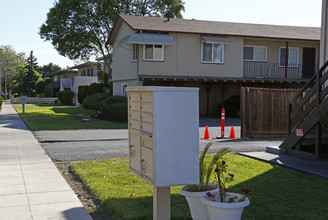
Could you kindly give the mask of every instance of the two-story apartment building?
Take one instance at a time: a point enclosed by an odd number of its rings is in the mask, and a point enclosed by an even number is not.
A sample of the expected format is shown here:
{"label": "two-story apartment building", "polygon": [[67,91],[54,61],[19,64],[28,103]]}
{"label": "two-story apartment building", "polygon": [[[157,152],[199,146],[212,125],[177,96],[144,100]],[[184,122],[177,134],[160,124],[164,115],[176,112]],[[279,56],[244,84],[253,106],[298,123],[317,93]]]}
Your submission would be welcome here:
{"label": "two-story apartment building", "polygon": [[240,94],[240,86],[295,87],[302,85],[318,69],[320,40],[320,28],[310,27],[300,27],[223,22],[165,18],[120,15],[117,19],[107,42],[113,46],[112,77],[114,95],[125,95],[125,87],[147,85],[200,87],[200,114],[219,114],[218,105],[231,96]]}
{"label": "two-story apartment building", "polygon": [[60,85],[61,79],[66,78],[72,79],[79,74],[78,73],[78,72],[74,70],[62,70],[60,71],[54,72],[47,75],[47,77],[49,80],[50,81],[47,87],[48,87],[49,92],[51,97],[55,97],[56,93],[60,91]]}

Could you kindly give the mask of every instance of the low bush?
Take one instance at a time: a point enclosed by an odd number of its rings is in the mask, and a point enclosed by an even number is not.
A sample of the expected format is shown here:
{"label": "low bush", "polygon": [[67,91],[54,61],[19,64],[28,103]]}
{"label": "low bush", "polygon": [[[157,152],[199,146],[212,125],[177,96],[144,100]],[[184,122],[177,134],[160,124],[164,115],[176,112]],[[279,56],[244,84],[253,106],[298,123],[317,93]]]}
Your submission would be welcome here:
{"label": "low bush", "polygon": [[68,90],[64,90],[64,91],[57,92],[56,95],[56,96],[59,100],[62,105],[73,105],[73,99],[75,95],[76,94],[72,91]]}
{"label": "low bush", "polygon": [[79,86],[78,89],[78,101],[81,105],[82,104],[84,100],[88,95],[89,90],[89,86],[85,85],[83,86]]}
{"label": "low bush", "polygon": [[2,107],[3,101],[3,97],[1,95],[0,97],[0,110]]}
{"label": "low bush", "polygon": [[118,121],[123,122],[127,121],[128,117],[127,106],[127,98],[124,96],[111,96],[102,101],[100,107],[100,111],[102,115],[102,116],[105,120],[114,121]]}
{"label": "low bush", "polygon": [[108,94],[102,93],[95,93],[95,94],[87,96],[82,103],[83,108],[88,109],[96,110],[98,112],[100,111],[101,101],[106,100],[104,99],[108,98]]}

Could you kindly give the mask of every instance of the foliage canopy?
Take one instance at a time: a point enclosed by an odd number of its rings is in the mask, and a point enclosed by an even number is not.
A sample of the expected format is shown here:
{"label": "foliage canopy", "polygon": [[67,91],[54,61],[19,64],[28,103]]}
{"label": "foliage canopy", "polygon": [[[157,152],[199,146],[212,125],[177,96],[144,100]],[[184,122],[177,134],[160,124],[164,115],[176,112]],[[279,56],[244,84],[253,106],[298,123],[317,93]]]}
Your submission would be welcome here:
{"label": "foliage canopy", "polygon": [[[181,11],[184,11],[184,2],[180,0],[95,0],[67,0],[63,1],[56,1],[47,15],[47,19],[44,24],[40,27],[40,37],[46,41],[50,41],[58,52],[62,55],[72,59],[80,59],[86,61],[93,55],[97,56],[101,55],[105,57],[111,50],[110,45],[106,45],[109,33],[118,14],[123,14],[147,16],[161,16],[181,18]],[[110,65],[110,60],[104,60],[108,68]]]}

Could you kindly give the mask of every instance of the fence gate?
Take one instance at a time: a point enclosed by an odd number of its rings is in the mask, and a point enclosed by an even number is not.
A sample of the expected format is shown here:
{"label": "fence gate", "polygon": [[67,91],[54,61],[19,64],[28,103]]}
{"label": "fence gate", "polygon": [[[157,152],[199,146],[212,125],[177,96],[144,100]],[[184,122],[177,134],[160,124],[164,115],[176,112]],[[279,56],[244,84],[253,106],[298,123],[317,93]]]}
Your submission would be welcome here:
{"label": "fence gate", "polygon": [[260,88],[242,87],[241,92],[241,121],[242,129],[241,134],[242,138],[269,137],[282,137],[286,136],[287,132],[287,105],[292,99],[300,90],[298,89],[282,89]]}

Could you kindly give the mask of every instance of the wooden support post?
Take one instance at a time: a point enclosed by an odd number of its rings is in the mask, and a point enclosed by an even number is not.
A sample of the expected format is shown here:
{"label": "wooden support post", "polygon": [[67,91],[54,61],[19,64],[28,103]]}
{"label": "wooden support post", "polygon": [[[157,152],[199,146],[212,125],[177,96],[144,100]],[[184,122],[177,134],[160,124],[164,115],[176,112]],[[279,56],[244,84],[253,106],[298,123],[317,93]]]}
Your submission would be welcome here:
{"label": "wooden support post", "polygon": [[320,121],[315,128],[315,159],[319,159],[320,156],[319,153],[321,145],[321,126]]}
{"label": "wooden support post", "polygon": [[170,187],[154,187],[153,194],[153,220],[170,220]]}
{"label": "wooden support post", "polygon": [[[315,129],[315,158],[318,159],[319,159],[319,152],[321,145],[321,124],[319,120]],[[316,77],[316,85],[315,83],[316,89],[316,108],[317,110],[321,102],[320,98],[321,94],[321,86],[320,81],[321,77],[321,73],[319,72]]]}
{"label": "wooden support post", "polygon": [[290,104],[288,104],[287,115],[287,133],[286,131],[288,137],[291,133],[291,129],[290,124],[291,126],[291,120],[290,116],[292,109],[292,105]]}
{"label": "wooden support post", "polygon": [[211,83],[202,83],[202,84],[204,87],[206,91],[207,95],[207,107],[206,114],[209,115],[209,100],[210,92],[213,86],[213,84]]}
{"label": "wooden support post", "polygon": [[288,65],[289,59],[288,61],[289,52],[288,45],[288,41],[286,41],[286,47],[285,52],[286,50],[285,55],[285,76],[286,80],[288,76]]}

